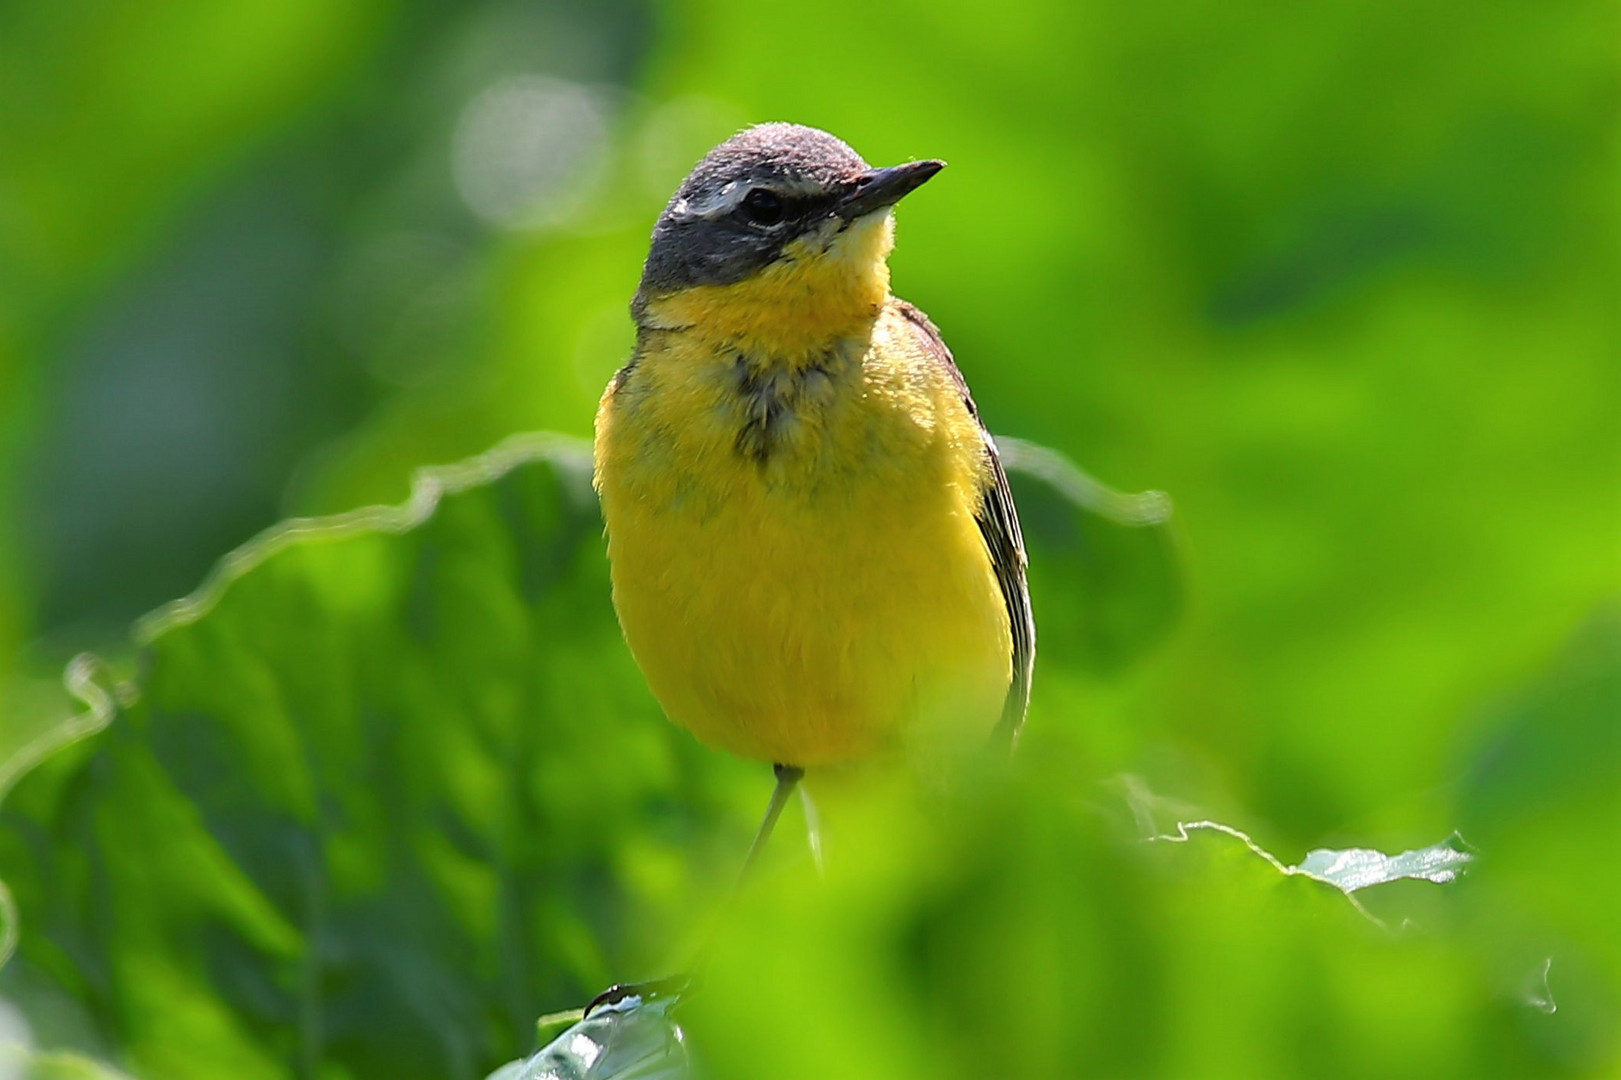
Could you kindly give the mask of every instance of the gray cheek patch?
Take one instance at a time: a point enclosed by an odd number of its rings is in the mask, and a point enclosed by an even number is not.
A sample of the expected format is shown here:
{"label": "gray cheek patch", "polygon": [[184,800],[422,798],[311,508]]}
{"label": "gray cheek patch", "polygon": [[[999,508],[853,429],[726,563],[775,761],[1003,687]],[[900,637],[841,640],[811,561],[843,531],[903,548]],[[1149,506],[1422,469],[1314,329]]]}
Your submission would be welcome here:
{"label": "gray cheek patch", "polygon": [[645,297],[699,285],[727,285],[743,280],[776,259],[781,253],[784,236],[754,233],[726,216],[716,218],[667,215],[659,224],[652,249],[644,269],[641,292]]}

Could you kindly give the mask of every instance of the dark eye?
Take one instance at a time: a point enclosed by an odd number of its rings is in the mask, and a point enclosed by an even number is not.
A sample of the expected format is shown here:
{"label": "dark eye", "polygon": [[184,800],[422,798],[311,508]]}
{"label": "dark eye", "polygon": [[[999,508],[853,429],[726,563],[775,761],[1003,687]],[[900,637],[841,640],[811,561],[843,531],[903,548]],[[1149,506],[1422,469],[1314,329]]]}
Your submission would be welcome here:
{"label": "dark eye", "polygon": [[765,226],[776,225],[782,221],[785,215],[785,210],[781,199],[775,193],[763,188],[753,188],[744,198],[742,206],[745,215],[754,223]]}

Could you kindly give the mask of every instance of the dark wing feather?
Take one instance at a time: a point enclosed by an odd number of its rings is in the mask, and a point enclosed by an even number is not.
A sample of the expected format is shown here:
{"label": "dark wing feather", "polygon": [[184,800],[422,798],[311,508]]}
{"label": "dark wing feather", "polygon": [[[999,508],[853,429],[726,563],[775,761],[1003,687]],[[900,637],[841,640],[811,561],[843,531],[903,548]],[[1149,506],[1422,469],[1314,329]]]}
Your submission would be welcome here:
{"label": "dark wing feather", "polygon": [[1035,632],[1026,579],[1027,558],[1018,519],[1005,471],[993,440],[979,416],[968,387],[940,333],[924,313],[910,303],[898,299],[893,302],[898,312],[916,328],[922,340],[956,385],[970,414],[979,424],[991,470],[991,483],[983,490],[975,518],[987,548],[1008,613],[1012,637],[1012,678],[997,735],[1011,746],[1016,742],[1029,702],[1035,647]]}

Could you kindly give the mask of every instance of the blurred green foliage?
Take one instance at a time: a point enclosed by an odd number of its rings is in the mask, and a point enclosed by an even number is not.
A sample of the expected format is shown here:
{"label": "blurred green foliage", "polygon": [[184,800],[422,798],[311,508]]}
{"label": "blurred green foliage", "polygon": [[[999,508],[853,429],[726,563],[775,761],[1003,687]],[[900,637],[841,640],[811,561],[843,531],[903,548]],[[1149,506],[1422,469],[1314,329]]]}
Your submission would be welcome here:
{"label": "blurred green foliage", "polygon": [[[786,118],[828,127],[876,163],[939,155],[953,166],[901,211],[895,286],[942,325],[993,429],[1053,446],[1119,487],[1171,492],[1173,530],[1124,530],[1080,512],[1029,476],[1017,477],[1042,647],[1024,759],[941,811],[882,800],[840,818],[827,880],[815,880],[785,827],[779,860],[730,920],[688,1027],[717,1075],[967,1075],[989,1060],[1006,1076],[1613,1076],[1621,995],[1621,628],[1621,355],[1615,15],[1612,5],[1265,4],[832,2],[790,12],[755,4],[567,0],[67,3],[20,0],[0,8],[0,776],[8,786],[72,711],[55,674],[78,649],[97,647],[138,694],[108,729],[51,756],[0,805],[0,871],[22,912],[20,952],[0,973],[0,993],[48,1051],[79,1051],[144,1076],[477,1076],[528,1049],[533,1017],[680,960],[711,921],[767,784],[759,770],[698,748],[660,720],[611,624],[594,515],[574,465],[537,463],[450,501],[423,528],[296,544],[241,580],[208,616],[134,647],[129,621],[194,587],[219,555],[280,518],[405,499],[414,467],[470,457],[519,429],[586,435],[598,391],[629,347],[628,301],[653,215],[697,155],[744,122]],[[1122,775],[1254,834],[1290,862],[1311,846],[1414,848],[1460,828],[1481,859],[1458,886],[1392,886],[1380,932],[1333,893],[1197,844],[1137,846],[1110,778]],[[1553,1015],[1526,1006],[1524,983],[1550,957]],[[39,1076],[89,1068],[57,1053]]]}

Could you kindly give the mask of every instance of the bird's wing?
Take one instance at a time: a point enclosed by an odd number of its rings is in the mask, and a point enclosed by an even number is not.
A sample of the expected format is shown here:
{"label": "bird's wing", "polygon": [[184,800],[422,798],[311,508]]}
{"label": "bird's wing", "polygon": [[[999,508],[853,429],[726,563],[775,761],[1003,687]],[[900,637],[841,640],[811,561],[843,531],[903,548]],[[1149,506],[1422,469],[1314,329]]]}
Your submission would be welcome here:
{"label": "bird's wing", "polygon": [[954,382],[968,411],[979,425],[991,471],[991,481],[984,489],[974,515],[987,548],[1008,613],[1012,640],[1012,677],[997,735],[1011,746],[1016,742],[1029,702],[1035,647],[1035,631],[1026,578],[1027,559],[1021,531],[1007,477],[994,441],[979,416],[968,387],[940,333],[924,313],[910,303],[898,299],[893,302],[899,313],[917,330],[920,338]]}

